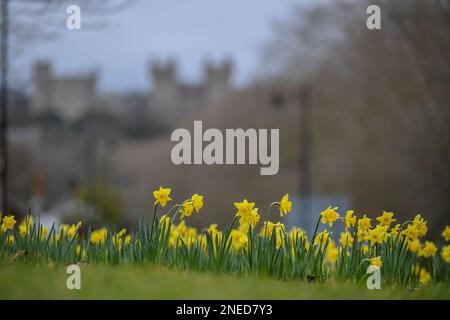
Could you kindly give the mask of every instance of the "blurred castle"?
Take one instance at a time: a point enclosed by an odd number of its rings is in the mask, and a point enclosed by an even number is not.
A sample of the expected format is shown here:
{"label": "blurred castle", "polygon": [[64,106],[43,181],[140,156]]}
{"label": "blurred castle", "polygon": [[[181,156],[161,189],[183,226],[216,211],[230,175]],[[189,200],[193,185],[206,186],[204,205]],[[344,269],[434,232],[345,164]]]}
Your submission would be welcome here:
{"label": "blurred castle", "polygon": [[[159,62],[153,62],[150,66],[150,73],[153,85],[147,97],[146,111],[148,116],[153,119],[163,128],[174,128],[186,114],[195,110],[212,104],[228,93],[231,88],[232,63],[228,60],[216,65],[210,62],[204,63],[203,80],[200,84],[183,83],[179,80],[175,61]],[[117,106],[121,98],[116,95],[113,100],[98,94],[96,85],[97,81],[97,74],[93,72],[87,74],[61,77],[52,75],[50,63],[41,61],[34,64],[33,77],[34,90],[31,99],[31,114],[39,114],[47,112],[57,113],[64,121],[75,121],[94,111],[115,114],[119,113],[121,117],[127,115],[127,105]]]}
{"label": "blurred castle", "polygon": [[153,84],[153,90],[150,95],[149,104],[149,108],[151,116],[157,119],[169,127],[174,128],[180,120],[187,113],[199,108],[211,105],[222,97],[225,96],[230,89],[231,83],[230,84],[232,68],[231,62],[226,61],[221,64],[216,66],[209,62],[204,64],[204,75],[203,82],[198,85],[183,83],[178,79],[177,72],[177,66],[172,60],[165,63],[156,62],[152,64],[150,72]]}
{"label": "blurred castle", "polygon": [[[175,61],[153,62],[147,67],[151,82],[148,90],[141,92],[117,93],[105,93],[98,90],[98,73],[94,71],[80,74],[62,75],[55,74],[50,63],[46,61],[34,62],[32,73],[32,95],[26,96],[21,91],[11,95],[11,126],[9,132],[9,139],[11,143],[11,161],[17,165],[12,167],[14,180],[12,184],[13,194],[18,195],[13,200],[15,208],[20,212],[24,212],[31,206],[35,212],[41,210],[48,212],[55,211],[62,216],[66,206],[71,210],[75,193],[78,188],[98,181],[107,182],[117,186],[132,183],[126,174],[118,174],[113,157],[121,151],[146,141],[158,140],[159,134],[164,133],[179,125],[181,121],[195,110],[211,110],[217,101],[229,93],[232,88],[232,64],[229,60],[218,64],[207,62],[203,63],[203,77],[199,83],[186,83],[179,78]],[[139,157],[130,156],[125,163]]]}
{"label": "blurred castle", "polygon": [[54,112],[58,114],[65,120],[74,120],[80,117],[94,107],[96,96],[96,85],[97,75],[93,73],[82,75],[62,77],[56,77],[52,74],[50,64],[46,62],[38,62],[34,64],[33,79],[34,90],[31,99],[31,111],[35,114],[46,112]]}

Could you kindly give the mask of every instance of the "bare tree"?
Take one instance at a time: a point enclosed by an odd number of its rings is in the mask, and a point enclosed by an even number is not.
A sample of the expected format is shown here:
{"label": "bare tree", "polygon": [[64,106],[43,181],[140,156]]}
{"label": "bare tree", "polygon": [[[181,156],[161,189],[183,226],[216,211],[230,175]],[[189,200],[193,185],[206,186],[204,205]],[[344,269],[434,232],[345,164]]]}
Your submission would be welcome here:
{"label": "bare tree", "polygon": [[[314,152],[315,192],[349,192],[357,206],[367,212],[377,213],[383,208],[397,211],[405,215],[423,212],[435,216],[435,225],[448,222],[450,183],[449,163],[450,159],[449,103],[450,65],[448,58],[450,54],[450,6],[448,1],[437,0],[373,1],[348,1],[330,2],[307,9],[297,10],[289,21],[279,23],[276,29],[276,37],[266,52],[270,62],[276,66],[275,78],[297,83],[310,78],[315,89],[313,94],[315,151]],[[369,4],[379,4],[382,14],[382,30],[367,30],[366,25],[366,9]]]}

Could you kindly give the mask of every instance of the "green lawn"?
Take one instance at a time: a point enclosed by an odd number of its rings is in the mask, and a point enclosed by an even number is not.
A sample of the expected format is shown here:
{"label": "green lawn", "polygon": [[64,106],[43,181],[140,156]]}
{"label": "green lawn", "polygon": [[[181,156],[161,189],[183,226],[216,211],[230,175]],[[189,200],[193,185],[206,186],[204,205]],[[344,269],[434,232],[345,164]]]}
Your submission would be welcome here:
{"label": "green lawn", "polygon": [[282,281],[249,277],[235,277],[172,271],[148,266],[131,267],[121,266],[82,266],[81,279],[82,286],[81,290],[68,290],[65,285],[67,277],[64,266],[50,267],[35,267],[19,264],[11,265],[0,265],[0,299],[450,299],[450,286],[446,284],[430,285],[420,290],[409,291],[402,289],[384,288],[380,290],[368,290],[364,285],[336,284],[331,282],[319,284],[300,281]]}

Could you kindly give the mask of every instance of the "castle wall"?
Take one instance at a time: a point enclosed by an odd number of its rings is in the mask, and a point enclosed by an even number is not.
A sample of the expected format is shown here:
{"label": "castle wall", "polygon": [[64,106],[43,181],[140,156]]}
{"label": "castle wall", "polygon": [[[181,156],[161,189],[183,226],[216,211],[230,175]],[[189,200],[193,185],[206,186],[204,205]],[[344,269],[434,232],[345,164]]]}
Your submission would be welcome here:
{"label": "castle wall", "polygon": [[175,63],[171,62],[164,63],[156,62],[151,65],[151,74],[153,85],[149,99],[149,113],[165,126],[169,128],[174,128],[182,119],[187,114],[195,110],[205,107],[209,107],[228,93],[231,87],[231,79],[232,67],[231,62],[226,61],[218,66],[208,62],[204,66],[204,77],[202,81],[199,85],[192,85],[181,82],[177,76],[177,68]]}
{"label": "castle wall", "polygon": [[44,112],[52,111],[58,113],[64,120],[72,121],[81,117],[92,108],[96,103],[96,75],[93,74],[69,77],[53,77],[49,63],[39,62],[34,65],[33,76],[34,91],[31,100],[31,109],[32,113],[37,114]]}

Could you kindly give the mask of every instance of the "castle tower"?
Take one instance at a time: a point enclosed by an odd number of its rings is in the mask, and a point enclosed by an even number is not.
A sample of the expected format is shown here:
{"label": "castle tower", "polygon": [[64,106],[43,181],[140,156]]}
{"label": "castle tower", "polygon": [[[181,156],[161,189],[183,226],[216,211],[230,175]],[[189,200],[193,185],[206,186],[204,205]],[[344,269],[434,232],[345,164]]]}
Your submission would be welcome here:
{"label": "castle tower", "polygon": [[209,61],[205,62],[204,66],[205,78],[206,101],[210,104],[212,104],[227,94],[231,87],[232,63],[230,60],[226,60],[221,63],[217,65]]}
{"label": "castle tower", "polygon": [[151,107],[151,115],[159,122],[169,127],[173,127],[177,122],[182,112],[179,110],[179,95],[177,79],[177,67],[175,61],[170,60],[166,62],[155,61],[151,65],[151,75],[153,87],[150,101]]}
{"label": "castle tower", "polygon": [[72,121],[80,118],[94,107],[96,102],[96,88],[97,74],[93,73],[63,76],[52,76],[50,63],[41,61],[34,64],[33,69],[33,94],[31,100],[31,112],[36,114],[52,110],[57,113],[64,119],[68,121]]}

